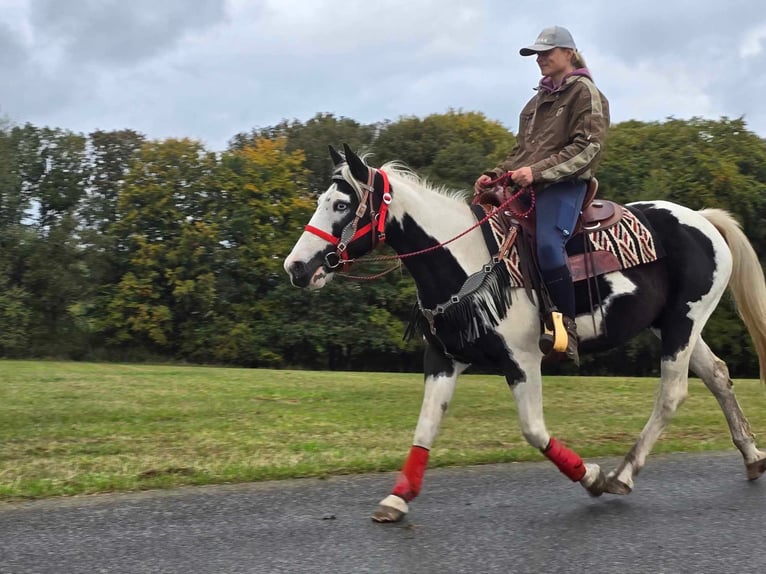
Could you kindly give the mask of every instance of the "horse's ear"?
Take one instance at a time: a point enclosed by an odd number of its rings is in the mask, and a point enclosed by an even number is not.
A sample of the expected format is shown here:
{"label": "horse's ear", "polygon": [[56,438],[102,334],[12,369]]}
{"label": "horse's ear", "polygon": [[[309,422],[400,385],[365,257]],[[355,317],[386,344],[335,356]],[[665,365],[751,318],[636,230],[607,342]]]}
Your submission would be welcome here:
{"label": "horse's ear", "polygon": [[367,182],[369,175],[369,168],[362,159],[357,156],[350,148],[347,144],[344,143],[344,152],[345,158],[351,170],[351,172],[355,179],[362,182]]}
{"label": "horse's ear", "polygon": [[335,167],[339,166],[345,161],[342,155],[331,145],[329,145],[329,152]]}

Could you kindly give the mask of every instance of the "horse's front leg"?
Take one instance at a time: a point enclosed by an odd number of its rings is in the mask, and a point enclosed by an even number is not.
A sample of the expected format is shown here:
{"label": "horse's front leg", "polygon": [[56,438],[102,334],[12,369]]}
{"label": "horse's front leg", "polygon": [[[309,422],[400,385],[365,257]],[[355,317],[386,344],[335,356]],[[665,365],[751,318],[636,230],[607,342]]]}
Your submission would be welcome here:
{"label": "horse's front leg", "polygon": [[549,435],[545,424],[543,410],[542,383],[539,360],[529,362],[528,368],[506,375],[506,379],[512,391],[517,407],[522,434],[530,445],[538,449],[566,476],[574,482],[578,482],[593,496],[600,496],[606,489],[606,478],[599,465],[592,463],[584,463],[579,455]]}
{"label": "horse's front leg", "polygon": [[419,494],[427,464],[430,449],[437,435],[442,418],[446,411],[453,394],[457,377],[469,366],[446,357],[430,343],[426,348],[424,360],[424,370],[425,378],[423,402],[410,452],[391,493],[381,501],[378,508],[372,515],[372,520],[378,522],[399,522],[408,512],[408,503]]}

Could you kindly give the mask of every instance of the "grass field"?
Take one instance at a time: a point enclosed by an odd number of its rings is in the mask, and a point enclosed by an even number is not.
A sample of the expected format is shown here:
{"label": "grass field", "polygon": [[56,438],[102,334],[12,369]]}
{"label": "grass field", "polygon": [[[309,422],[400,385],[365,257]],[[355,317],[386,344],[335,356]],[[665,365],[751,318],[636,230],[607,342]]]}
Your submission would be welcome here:
{"label": "grass field", "polygon": [[[208,484],[398,469],[409,449],[422,398],[422,374],[347,373],[45,362],[0,361],[0,501],[193,484]],[[545,380],[546,421],[551,432],[585,457],[624,454],[635,439],[651,410],[657,381],[637,378],[550,377]],[[502,377],[470,375],[461,378],[431,457],[431,466],[530,460],[543,460],[541,455],[525,443],[519,431],[512,397]],[[690,397],[653,452],[733,449],[725,422],[715,400],[697,379],[690,382]],[[757,434],[766,432],[766,389],[756,381],[735,381],[738,397]]]}

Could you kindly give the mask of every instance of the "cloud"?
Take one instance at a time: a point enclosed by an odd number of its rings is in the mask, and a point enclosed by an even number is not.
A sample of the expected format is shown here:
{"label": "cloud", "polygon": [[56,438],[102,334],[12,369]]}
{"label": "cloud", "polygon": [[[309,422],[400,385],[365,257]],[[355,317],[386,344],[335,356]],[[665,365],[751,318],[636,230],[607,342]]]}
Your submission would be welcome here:
{"label": "cloud", "polygon": [[763,48],[762,44],[766,37],[766,24],[762,24],[747,31],[740,45],[739,55],[743,58],[750,58],[759,55],[763,52]]}
{"label": "cloud", "polygon": [[0,22],[0,65],[5,72],[16,73],[26,65],[28,58],[18,34],[6,24]]}
{"label": "cloud", "polygon": [[613,119],[661,120],[669,116],[746,116],[750,126],[766,134],[766,112],[761,112],[760,94],[764,92],[766,17],[753,17],[752,0],[700,3],[695,0],[650,0],[626,4],[603,0],[551,0],[543,5],[537,0],[466,2],[459,0],[380,0],[374,3],[339,0],[81,0],[0,0],[0,58],[5,80],[0,85],[0,110],[15,120],[80,130],[133,128],[155,138],[190,136],[220,150],[234,134],[288,119],[306,120],[318,112],[329,112],[369,123],[406,115],[425,115],[455,108],[480,111],[514,129],[520,111],[540,77],[534,58],[520,58],[518,48],[532,42],[541,28],[554,24],[570,27],[598,82],[612,104]]}
{"label": "cloud", "polygon": [[62,2],[58,0],[36,0],[30,4],[30,21],[36,35],[47,44],[51,43],[61,48],[63,59],[77,66],[93,62],[126,65],[144,60],[162,53],[189,32],[207,28],[222,20],[225,13],[225,0],[194,0],[192,10],[189,2],[184,0],[82,0],[78,2]]}

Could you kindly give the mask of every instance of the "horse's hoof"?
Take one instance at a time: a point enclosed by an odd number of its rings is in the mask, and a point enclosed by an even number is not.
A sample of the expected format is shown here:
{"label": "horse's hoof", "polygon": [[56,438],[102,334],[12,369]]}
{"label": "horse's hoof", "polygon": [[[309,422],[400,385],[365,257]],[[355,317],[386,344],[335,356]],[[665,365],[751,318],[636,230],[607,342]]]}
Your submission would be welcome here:
{"label": "horse's hoof", "polygon": [[760,460],[746,465],[747,475],[748,480],[757,480],[762,475],[766,472],[766,458]]}
{"label": "horse's hoof", "polygon": [[407,514],[398,509],[389,506],[385,506],[381,504],[371,517],[374,522],[381,523],[393,523],[400,522]]}
{"label": "horse's hoof", "polygon": [[627,484],[613,476],[610,475],[606,480],[606,487],[605,492],[612,494],[619,495],[627,495],[631,494],[632,490],[632,486]]}
{"label": "horse's hoof", "polygon": [[398,496],[391,494],[381,501],[378,508],[371,517],[374,522],[381,523],[391,523],[400,522],[406,515],[408,511],[408,504],[404,499]]}
{"label": "horse's hoof", "polygon": [[586,463],[586,473],[579,483],[586,489],[590,496],[595,497],[599,497],[606,491],[607,485],[605,476],[598,464]]}

